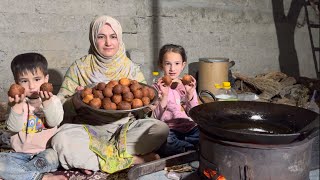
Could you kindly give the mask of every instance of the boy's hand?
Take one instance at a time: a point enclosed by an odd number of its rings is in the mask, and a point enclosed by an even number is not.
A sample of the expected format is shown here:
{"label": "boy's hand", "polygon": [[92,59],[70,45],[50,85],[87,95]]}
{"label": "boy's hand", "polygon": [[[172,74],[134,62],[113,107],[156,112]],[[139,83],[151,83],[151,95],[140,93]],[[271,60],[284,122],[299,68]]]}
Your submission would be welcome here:
{"label": "boy's hand", "polygon": [[9,106],[11,106],[14,112],[19,113],[17,114],[21,114],[23,111],[23,103],[25,99],[26,95],[25,93],[21,95],[22,96],[17,95],[16,94],[14,98],[13,98],[9,96],[8,97]]}
{"label": "boy's hand", "polygon": [[42,100],[42,103],[45,108],[49,103],[51,101],[49,101],[52,96],[53,96],[52,92],[44,91],[40,91],[39,94]]}
{"label": "boy's hand", "polygon": [[194,93],[196,90],[196,81],[194,77],[192,75],[191,78],[192,76],[192,81],[188,84],[184,85],[184,87],[185,87],[189,102],[193,97]]}
{"label": "boy's hand", "polygon": [[40,91],[39,94],[43,102],[48,100],[53,96],[52,92],[44,91]]}
{"label": "boy's hand", "polygon": [[13,106],[17,104],[22,104],[20,103],[24,102],[25,96],[27,95],[23,94],[21,96],[17,95],[16,94],[14,98],[13,98],[9,96],[8,97],[9,104]]}

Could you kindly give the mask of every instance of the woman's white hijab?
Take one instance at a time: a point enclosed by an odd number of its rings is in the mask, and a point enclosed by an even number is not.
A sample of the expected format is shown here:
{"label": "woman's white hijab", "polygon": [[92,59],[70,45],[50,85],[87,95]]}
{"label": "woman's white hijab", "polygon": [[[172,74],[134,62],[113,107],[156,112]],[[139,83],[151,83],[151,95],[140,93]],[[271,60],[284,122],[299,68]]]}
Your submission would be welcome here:
{"label": "woman's white hijab", "polygon": [[[99,60],[104,62],[107,60],[114,59],[118,56],[119,56],[120,51],[125,51],[124,45],[122,39],[122,28],[119,22],[115,19],[109,16],[99,16],[91,22],[90,27],[89,39],[90,43],[90,51],[94,53]],[[101,27],[106,24],[109,24],[114,31],[116,33],[119,44],[119,49],[117,53],[112,57],[106,57],[101,54],[97,49],[96,44],[97,36]]]}

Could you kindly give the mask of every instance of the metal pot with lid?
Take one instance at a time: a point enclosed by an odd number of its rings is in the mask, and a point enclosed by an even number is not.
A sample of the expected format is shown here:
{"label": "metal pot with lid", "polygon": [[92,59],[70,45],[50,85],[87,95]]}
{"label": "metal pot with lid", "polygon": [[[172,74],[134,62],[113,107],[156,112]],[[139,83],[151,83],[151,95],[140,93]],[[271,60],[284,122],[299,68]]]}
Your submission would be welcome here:
{"label": "metal pot with lid", "polygon": [[236,63],[233,61],[229,61],[229,59],[228,58],[220,57],[214,57],[210,58],[200,58],[199,61],[199,72],[198,85],[199,91],[204,90],[208,90],[212,92],[214,95],[217,91],[217,90],[214,86],[214,84],[220,84],[225,81],[228,81],[229,72],[229,68],[230,68]]}

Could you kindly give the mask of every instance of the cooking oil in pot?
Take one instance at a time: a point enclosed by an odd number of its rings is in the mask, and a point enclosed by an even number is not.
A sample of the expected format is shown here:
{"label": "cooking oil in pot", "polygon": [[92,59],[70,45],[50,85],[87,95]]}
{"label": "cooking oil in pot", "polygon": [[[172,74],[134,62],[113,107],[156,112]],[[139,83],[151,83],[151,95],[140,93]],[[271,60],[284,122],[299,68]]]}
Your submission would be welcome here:
{"label": "cooking oil in pot", "polygon": [[223,129],[224,128],[228,130],[235,130],[240,132],[244,132],[250,133],[255,132],[253,133],[270,134],[287,134],[294,133],[294,131],[290,128],[283,125],[279,125],[266,123],[261,123],[245,122],[247,123],[241,122],[235,122],[231,123],[227,123],[223,125]]}

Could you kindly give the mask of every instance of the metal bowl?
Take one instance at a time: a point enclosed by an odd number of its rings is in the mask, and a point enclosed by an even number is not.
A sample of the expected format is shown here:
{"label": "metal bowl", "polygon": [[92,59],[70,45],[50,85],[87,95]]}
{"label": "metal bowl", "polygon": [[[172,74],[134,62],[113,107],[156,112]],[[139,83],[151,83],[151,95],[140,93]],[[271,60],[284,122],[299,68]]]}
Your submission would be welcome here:
{"label": "metal bowl", "polygon": [[[148,107],[149,106],[143,106],[138,108],[127,110],[110,110],[100,109],[94,108],[90,106],[82,101],[81,94],[82,90],[80,91],[78,91],[73,97],[73,103],[76,109],[87,109],[91,111],[91,112],[95,112],[98,114],[107,114],[105,115],[114,114],[127,114],[131,112],[134,112],[142,110]],[[150,104],[154,104],[157,101],[158,97],[158,93],[156,89],[152,86],[142,83],[138,83],[142,85],[142,86],[146,86],[154,90],[155,94],[155,95],[154,99],[150,102]],[[91,85],[86,86],[91,88],[97,85],[98,84],[91,84]]]}

